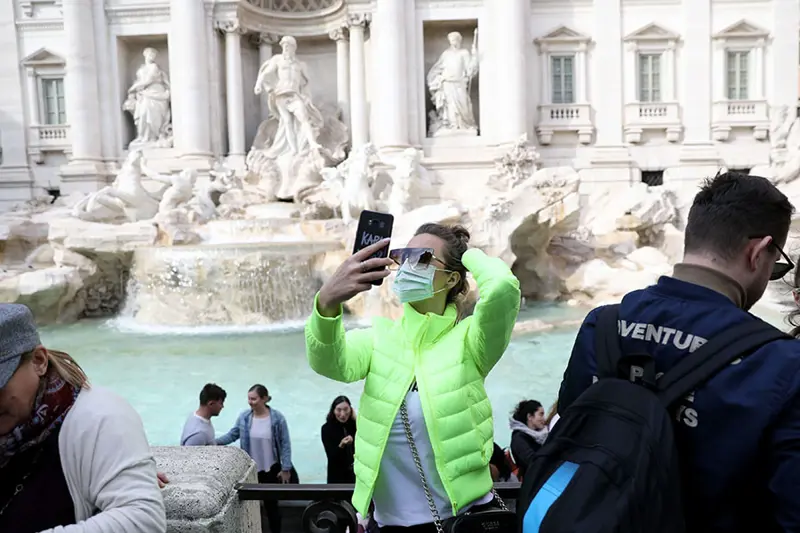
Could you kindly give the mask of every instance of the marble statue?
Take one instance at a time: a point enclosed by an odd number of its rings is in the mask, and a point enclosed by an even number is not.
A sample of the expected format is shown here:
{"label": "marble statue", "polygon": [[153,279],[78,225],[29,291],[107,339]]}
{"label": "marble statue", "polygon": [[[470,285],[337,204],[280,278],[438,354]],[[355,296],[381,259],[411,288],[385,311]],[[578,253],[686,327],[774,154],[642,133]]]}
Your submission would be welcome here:
{"label": "marble statue", "polygon": [[157,175],[152,178],[167,185],[160,202],[158,212],[160,216],[179,208],[189,202],[192,198],[195,184],[197,177],[197,172],[192,169],[185,169],[179,173],[167,176]]}
{"label": "marble statue", "polygon": [[416,208],[422,193],[426,188],[431,188],[434,184],[429,177],[428,173],[420,163],[422,152],[415,148],[406,148],[396,160],[394,170],[390,172],[391,186],[387,201],[387,209],[393,216],[399,216]]}
{"label": "marble statue", "polygon": [[320,172],[325,166],[334,166],[344,159],[349,137],[346,126],[337,118],[342,115],[338,107],[318,106],[312,101],[307,66],[296,57],[297,43],[292,36],[284,36],[281,40],[282,54],[273,57],[263,64],[259,71],[254,90],[255,94],[266,94],[270,115],[260,126],[252,147],[246,158],[247,168],[251,173],[256,175],[262,189],[269,192],[268,196],[279,199],[299,201],[298,195],[301,191],[318,185],[322,180]]}
{"label": "marble statue", "polygon": [[324,181],[322,188],[333,192],[338,201],[343,221],[347,224],[360,216],[362,210],[375,210],[377,205],[373,186],[377,177],[376,166],[379,162],[376,149],[372,143],[368,143],[353,149],[347,159],[335,168],[326,168],[321,171]]}
{"label": "marble statue", "polygon": [[130,148],[153,147],[172,147],[172,132],[170,102],[170,85],[167,74],[156,64],[157,51],[152,48],[146,48],[143,52],[144,63],[137,71],[135,81],[128,90],[128,95],[122,109],[132,114],[136,129],[136,137],[130,144]]}
{"label": "marble statue", "polygon": [[788,106],[783,105],[773,107],[771,111],[770,140],[772,149],[779,149],[786,148],[787,137],[795,120],[795,113],[790,114]]}
{"label": "marble statue", "polygon": [[450,32],[447,37],[451,46],[443,52],[427,74],[427,83],[435,110],[431,113],[430,135],[434,136],[457,133],[476,135],[477,129],[470,92],[472,81],[478,71],[477,36],[479,32],[476,28],[471,52],[461,48],[462,38],[460,32]]}
{"label": "marble statue", "polygon": [[282,54],[273,57],[262,65],[259,71],[254,91],[256,95],[266,92],[270,111],[279,119],[278,129],[269,152],[278,155],[287,152],[297,154],[320,149],[317,138],[324,121],[320,112],[313,104],[309,88],[309,80],[306,65],[296,58],[297,43],[294,37],[284,36],[281,40]]}
{"label": "marble statue", "polygon": [[141,150],[132,150],[126,160],[113,183],[87,196],[74,205],[71,212],[73,216],[86,221],[109,223],[115,223],[124,221],[133,222],[152,219],[157,213],[159,208],[160,196],[149,192],[142,184],[144,176],[159,180],[158,174],[152,171],[145,165]]}
{"label": "marble statue", "polygon": [[495,161],[495,171],[489,178],[489,186],[502,192],[507,191],[517,186],[531,177],[538,167],[540,155],[534,148],[529,145],[527,134],[523,134],[502,156]]}

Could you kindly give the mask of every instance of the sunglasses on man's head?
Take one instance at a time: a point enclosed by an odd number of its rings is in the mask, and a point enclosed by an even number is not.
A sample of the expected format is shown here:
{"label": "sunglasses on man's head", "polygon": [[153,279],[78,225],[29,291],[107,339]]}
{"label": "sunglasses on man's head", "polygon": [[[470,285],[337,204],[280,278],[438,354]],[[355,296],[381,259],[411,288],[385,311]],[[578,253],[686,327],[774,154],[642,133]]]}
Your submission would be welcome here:
{"label": "sunglasses on man's head", "polygon": [[428,266],[432,260],[436,260],[443,264],[442,260],[435,256],[433,248],[400,248],[389,251],[389,257],[396,265],[394,269],[398,268],[407,262],[412,269]]}
{"label": "sunglasses on man's head", "polygon": [[[770,245],[777,249],[780,255],[786,262],[783,262],[779,260],[774,263],[772,272],[770,276],[770,281],[780,280],[795,268],[795,265],[781,247],[777,245],[773,239]],[[766,236],[754,236],[749,239],[762,239]]]}

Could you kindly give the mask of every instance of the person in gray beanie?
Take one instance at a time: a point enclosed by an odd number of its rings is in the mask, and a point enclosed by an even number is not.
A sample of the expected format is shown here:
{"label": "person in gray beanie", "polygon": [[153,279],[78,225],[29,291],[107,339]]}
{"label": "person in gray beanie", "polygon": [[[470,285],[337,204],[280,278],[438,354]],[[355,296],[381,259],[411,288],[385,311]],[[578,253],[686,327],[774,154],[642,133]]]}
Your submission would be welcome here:
{"label": "person in gray beanie", "polygon": [[166,531],[166,518],[163,500],[157,482],[156,466],[148,444],[140,417],[126,401],[101,387],[91,387],[82,369],[69,354],[42,347],[33,314],[26,306],[18,304],[0,304],[0,531],[14,533],[161,533]]}

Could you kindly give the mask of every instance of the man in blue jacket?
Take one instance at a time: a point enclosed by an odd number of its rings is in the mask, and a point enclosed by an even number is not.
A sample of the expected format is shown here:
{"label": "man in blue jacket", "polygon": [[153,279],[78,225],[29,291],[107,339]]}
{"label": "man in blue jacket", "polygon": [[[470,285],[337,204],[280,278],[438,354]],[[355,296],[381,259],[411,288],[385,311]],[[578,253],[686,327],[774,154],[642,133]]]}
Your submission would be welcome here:
{"label": "man in blue jacket", "polygon": [[[675,407],[675,437],[681,456],[687,460],[685,506],[688,530],[706,533],[800,531],[800,341],[778,340],[768,344],[746,357],[735,361]],[[794,266],[782,249],[785,244],[794,208],[786,197],[765,178],[726,173],[707,181],[695,198],[687,222],[683,263],[676,264],[672,277],[662,276],[656,285],[627,294],[620,304],[618,329],[623,353],[645,352],[655,357],[657,373],[666,372],[680,359],[723,331],[757,319],[747,312],[762,296],[770,280],[780,279]],[[594,343],[597,308],[588,315],[580,329],[561,386],[558,405],[562,414],[596,378]]]}

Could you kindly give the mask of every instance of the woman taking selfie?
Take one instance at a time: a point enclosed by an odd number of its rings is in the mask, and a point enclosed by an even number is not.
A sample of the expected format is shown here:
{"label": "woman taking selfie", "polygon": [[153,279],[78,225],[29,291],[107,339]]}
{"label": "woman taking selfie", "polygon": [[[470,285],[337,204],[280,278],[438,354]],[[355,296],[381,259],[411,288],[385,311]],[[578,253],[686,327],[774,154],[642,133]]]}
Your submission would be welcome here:
{"label": "woman taking selfie", "polygon": [[33,315],[25,305],[0,303],[0,531],[11,533],[50,533],[54,531],[67,531],[71,533],[163,533],[167,526],[164,504],[158,485],[156,466],[139,416],[125,400],[100,387],[90,387],[86,375],[68,354],[42,347]]}
{"label": "woman taking selfie", "polygon": [[[520,297],[519,283],[505,263],[468,246],[469,234],[464,228],[425,223],[405,247],[391,251],[388,258],[368,258],[389,244],[387,239],[359,251],[345,261],[319,291],[306,330],[307,355],[313,371],[343,383],[366,379],[359,410],[359,428],[355,445],[356,485],[352,503],[365,516],[371,501],[375,504],[374,518],[384,532],[415,526],[417,531],[435,531],[442,520],[468,512],[472,514],[503,505],[493,495],[489,463],[493,450],[493,412],[483,382],[507,347],[519,309]],[[373,281],[387,277],[392,264],[397,270],[392,287],[403,306],[403,316],[397,321],[376,317],[372,327],[345,332],[342,323],[342,304],[359,293],[370,289]],[[460,319],[457,301],[468,289],[466,274],[469,269],[477,282],[480,298],[471,317]]]}
{"label": "woman taking selfie", "polygon": [[350,484],[355,483],[355,476],[353,468],[354,458],[354,440],[356,432],[356,418],[349,399],[345,396],[338,396],[333,402],[327,416],[326,422],[321,429],[321,437],[327,458],[327,484]]}

